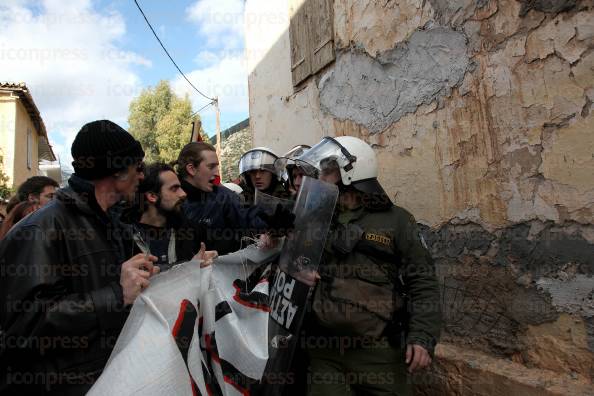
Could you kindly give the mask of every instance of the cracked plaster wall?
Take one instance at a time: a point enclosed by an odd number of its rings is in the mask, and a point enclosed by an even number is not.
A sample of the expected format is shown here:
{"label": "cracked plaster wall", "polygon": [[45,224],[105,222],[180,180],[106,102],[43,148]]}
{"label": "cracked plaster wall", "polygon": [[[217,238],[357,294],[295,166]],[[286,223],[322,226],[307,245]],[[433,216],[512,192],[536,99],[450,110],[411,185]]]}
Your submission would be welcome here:
{"label": "cracked plaster wall", "polygon": [[[547,370],[567,376],[552,385],[550,394],[570,393],[578,388],[577,381],[592,391],[594,338],[593,302],[594,276],[594,9],[593,1],[507,0],[430,0],[376,1],[334,0],[336,61],[293,93],[288,74],[283,89],[271,89],[270,78],[250,75],[250,118],[257,118],[254,130],[256,146],[270,144],[281,153],[295,143],[316,143],[322,135],[355,135],[371,143],[379,157],[380,180],[396,203],[410,210],[425,227],[426,239],[431,241],[440,276],[446,323],[444,341],[471,347],[489,356],[510,359],[526,368]],[[282,50],[272,52],[255,70],[288,55],[288,35]],[[464,379],[450,379],[446,365],[441,377],[464,383]]]}

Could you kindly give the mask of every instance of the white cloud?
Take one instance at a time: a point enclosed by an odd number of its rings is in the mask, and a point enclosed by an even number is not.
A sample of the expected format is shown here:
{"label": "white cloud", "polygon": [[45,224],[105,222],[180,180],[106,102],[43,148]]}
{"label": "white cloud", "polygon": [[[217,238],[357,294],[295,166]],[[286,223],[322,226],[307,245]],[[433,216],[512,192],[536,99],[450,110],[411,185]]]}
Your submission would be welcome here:
{"label": "white cloud", "polygon": [[45,0],[37,3],[11,1],[0,5],[0,77],[3,81],[25,82],[30,89],[50,134],[50,140],[61,140],[61,144],[54,145],[64,164],[71,161],[69,150],[75,134],[84,123],[101,118],[108,118],[121,124],[126,122],[129,102],[141,91],[140,79],[133,69],[134,65],[150,66],[150,61],[137,54],[123,50],[117,43],[126,34],[126,27],[122,16],[115,12],[96,12],[90,0],[69,1],[67,7],[62,0]]}
{"label": "white cloud", "polygon": [[[188,19],[196,24],[203,45],[201,50],[195,58],[198,68],[186,73],[191,82],[207,95],[218,97],[221,113],[221,127],[224,128],[237,119],[248,115],[247,66],[245,62],[244,45],[244,0],[199,0],[186,9]],[[191,89],[183,77],[178,77],[171,83],[177,94],[189,94],[196,109],[208,101]],[[201,115],[207,124],[213,123],[213,117],[212,111],[206,110]],[[214,126],[209,126],[208,132],[214,131]]]}
{"label": "white cloud", "polygon": [[[205,94],[211,96],[218,96],[221,113],[248,113],[247,74],[245,60],[245,56],[231,53],[225,53],[221,56],[211,52],[212,53],[202,53],[204,57],[208,59],[208,65],[185,74],[193,84]],[[179,76],[172,81],[172,87],[177,94],[182,95],[189,94],[196,110],[199,105],[207,103],[207,99],[195,92],[183,78]]]}
{"label": "white cloud", "polygon": [[196,23],[199,31],[209,48],[223,48],[228,49],[243,48],[244,26],[244,0],[199,0],[187,9],[187,16],[189,20]]}

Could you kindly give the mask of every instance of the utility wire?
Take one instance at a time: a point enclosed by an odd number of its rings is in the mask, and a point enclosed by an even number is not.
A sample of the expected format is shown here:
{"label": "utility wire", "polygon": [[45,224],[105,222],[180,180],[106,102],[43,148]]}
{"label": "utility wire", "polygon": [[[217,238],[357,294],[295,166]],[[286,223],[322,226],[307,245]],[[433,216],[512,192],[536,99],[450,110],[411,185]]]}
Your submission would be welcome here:
{"label": "utility wire", "polygon": [[189,84],[192,88],[202,96],[207,99],[211,101],[207,106],[214,103],[218,99],[209,97],[203,93],[197,88],[193,84],[186,76],[178,66],[167,50],[155,31],[146,16],[142,9],[137,0],[134,1],[138,9],[144,18],[147,24],[157,40],[166,54],[179,72]]}
{"label": "utility wire", "polygon": [[214,100],[210,102],[205,105],[198,110],[191,114],[193,115],[190,116],[193,116],[197,114],[203,110],[207,107],[214,104],[215,102]]}

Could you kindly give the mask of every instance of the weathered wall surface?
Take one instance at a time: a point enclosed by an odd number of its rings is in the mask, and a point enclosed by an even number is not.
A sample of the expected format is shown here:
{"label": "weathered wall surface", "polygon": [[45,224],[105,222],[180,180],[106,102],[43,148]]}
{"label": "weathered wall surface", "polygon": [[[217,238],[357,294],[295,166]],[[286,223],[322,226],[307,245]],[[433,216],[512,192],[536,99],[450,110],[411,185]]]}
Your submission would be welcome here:
{"label": "weathered wall surface", "polygon": [[[525,394],[593,394],[594,368],[594,1],[574,0],[430,0],[374,1],[334,0],[336,62],[307,81],[301,91],[289,91],[290,75],[286,76],[284,90],[268,90],[266,99],[257,95],[266,82],[250,76],[250,105],[267,106],[266,113],[250,108],[250,118],[261,116],[259,124],[254,124],[254,139],[256,143],[278,141],[277,151],[283,151],[285,138],[294,143],[313,143],[321,134],[360,136],[374,146],[380,160],[380,180],[398,204],[410,210],[424,226],[424,231],[438,265],[446,324],[433,380],[450,393],[497,394],[515,392]],[[289,57],[287,36],[283,49],[263,58],[254,71]],[[477,376],[506,383],[499,387],[485,383],[482,392],[470,384]],[[475,363],[465,375],[463,349]],[[271,133],[282,134],[274,140]]]}
{"label": "weathered wall surface", "polygon": [[0,93],[0,154],[3,158],[3,162],[2,167],[5,173],[9,178],[8,184],[12,187],[14,180],[14,161],[15,155],[14,151],[15,145],[15,135],[14,135],[16,119],[16,100],[11,97],[9,93]]}
{"label": "weathered wall surface", "polygon": [[[39,163],[38,154],[39,136],[35,127],[23,104],[17,100],[16,107],[15,142],[14,182],[14,186],[20,185],[28,178],[39,174]],[[27,137],[29,129],[32,133],[32,155],[31,168],[27,168]]]}
{"label": "weathered wall surface", "polygon": [[248,61],[249,76],[248,80],[250,125],[256,133],[253,137],[253,147],[265,146],[282,153],[299,144],[316,144],[323,136],[333,134],[331,118],[320,114],[319,92],[316,84],[309,84],[295,96],[292,84],[291,72],[289,32],[289,7],[288,0],[277,0],[272,2],[264,0],[248,0],[245,5],[246,23],[246,53]]}

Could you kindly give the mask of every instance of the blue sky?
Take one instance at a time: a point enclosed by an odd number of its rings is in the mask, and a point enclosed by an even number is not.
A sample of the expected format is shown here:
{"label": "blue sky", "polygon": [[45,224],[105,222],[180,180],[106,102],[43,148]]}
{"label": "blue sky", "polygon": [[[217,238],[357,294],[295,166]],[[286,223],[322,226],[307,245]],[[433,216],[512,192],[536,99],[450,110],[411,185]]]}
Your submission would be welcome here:
{"label": "blue sky", "polygon": [[[132,0],[3,0],[0,9],[0,80],[27,83],[44,119],[52,145],[64,164],[70,162],[69,148],[75,134],[84,123],[95,119],[109,118],[127,127],[128,104],[144,88],[153,86],[161,80],[169,80],[177,94],[189,93],[195,111],[209,101],[194,92],[177,72],[158,44]],[[220,96],[222,130],[248,117],[247,72],[244,56],[243,17],[243,0],[138,0],[141,6],[167,48],[180,67],[197,87],[209,96]],[[201,113],[204,127],[209,135],[215,132],[214,112],[211,107]]]}

